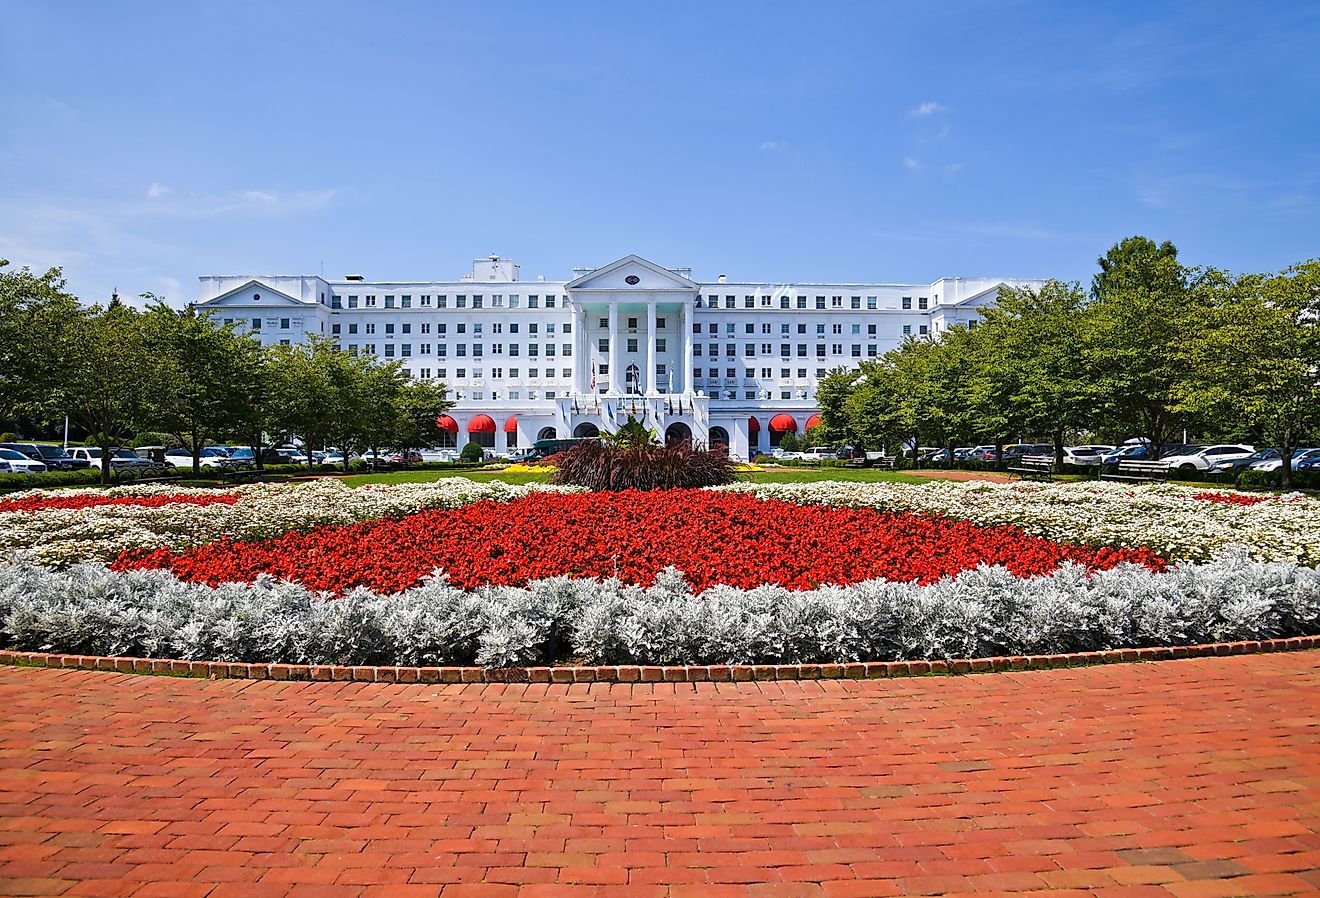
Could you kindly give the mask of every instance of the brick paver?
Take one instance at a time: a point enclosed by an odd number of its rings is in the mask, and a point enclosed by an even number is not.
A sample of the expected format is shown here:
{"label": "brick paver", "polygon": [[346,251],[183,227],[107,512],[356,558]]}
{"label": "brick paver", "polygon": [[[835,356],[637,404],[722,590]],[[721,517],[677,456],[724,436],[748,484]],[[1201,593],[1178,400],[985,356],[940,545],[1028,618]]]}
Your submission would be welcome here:
{"label": "brick paver", "polygon": [[874,681],[450,686],[343,682],[206,681],[54,669],[0,668],[0,895],[172,896],[528,898],[977,895],[1055,890],[1064,895],[1194,897],[1315,893],[1320,881],[1320,652],[1302,652],[1047,671]]}

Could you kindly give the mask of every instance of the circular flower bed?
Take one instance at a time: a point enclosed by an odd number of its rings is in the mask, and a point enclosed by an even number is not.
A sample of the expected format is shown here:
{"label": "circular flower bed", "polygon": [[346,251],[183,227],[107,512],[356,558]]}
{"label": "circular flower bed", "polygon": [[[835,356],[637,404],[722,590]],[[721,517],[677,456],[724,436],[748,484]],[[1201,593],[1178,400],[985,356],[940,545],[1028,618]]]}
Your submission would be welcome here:
{"label": "circular flower bed", "polygon": [[844,585],[874,579],[925,584],[983,565],[1000,565],[1019,578],[1048,574],[1069,561],[1097,571],[1128,562],[1163,571],[1165,560],[1146,548],[1118,549],[1068,545],[1032,536],[1013,526],[984,526],[940,517],[854,508],[798,505],[741,494],[676,489],[659,493],[545,494],[501,502],[482,501],[451,510],[429,510],[399,518],[328,527],[262,541],[237,541],[227,538],[178,552],[167,548],[126,551],[113,565],[120,570],[163,568],[192,583],[251,582],[263,573],[336,594],[361,585],[379,592],[397,592],[416,585],[439,568],[458,587],[519,585],[558,575],[618,580],[648,586],[665,567],[678,567],[698,591],[718,584],[748,589],[770,584],[806,590],[825,584]]}

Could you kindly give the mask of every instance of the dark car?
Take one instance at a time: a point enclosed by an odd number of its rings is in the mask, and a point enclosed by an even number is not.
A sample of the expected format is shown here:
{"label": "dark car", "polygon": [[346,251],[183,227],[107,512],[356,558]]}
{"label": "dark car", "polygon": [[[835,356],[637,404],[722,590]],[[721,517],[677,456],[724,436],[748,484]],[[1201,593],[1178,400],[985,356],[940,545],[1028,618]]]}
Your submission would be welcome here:
{"label": "dark car", "polygon": [[46,464],[50,470],[72,470],[89,468],[91,463],[83,459],[76,459],[70,456],[66,450],[60,446],[34,443],[3,443],[0,447],[17,451],[31,459]]}

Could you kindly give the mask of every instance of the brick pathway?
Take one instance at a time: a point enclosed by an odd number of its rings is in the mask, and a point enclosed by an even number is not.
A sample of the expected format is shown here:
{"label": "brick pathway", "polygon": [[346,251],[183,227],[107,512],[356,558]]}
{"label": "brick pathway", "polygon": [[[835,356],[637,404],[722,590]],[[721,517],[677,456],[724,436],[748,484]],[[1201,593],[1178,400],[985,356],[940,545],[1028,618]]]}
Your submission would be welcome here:
{"label": "brick pathway", "polygon": [[0,895],[206,896],[217,898],[304,896],[520,896],[801,896],[972,895],[1054,889],[1068,895],[1200,897],[1317,892],[1320,881],[1320,652],[1305,652],[947,678],[724,684],[456,686],[189,680],[76,671],[0,668]]}

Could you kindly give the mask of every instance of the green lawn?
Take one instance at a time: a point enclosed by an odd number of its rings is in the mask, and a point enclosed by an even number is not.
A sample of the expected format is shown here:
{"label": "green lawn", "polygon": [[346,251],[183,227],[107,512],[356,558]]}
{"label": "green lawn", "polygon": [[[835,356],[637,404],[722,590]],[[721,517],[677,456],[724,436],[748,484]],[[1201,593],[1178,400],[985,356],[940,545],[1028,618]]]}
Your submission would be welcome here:
{"label": "green lawn", "polygon": [[[925,483],[933,479],[880,470],[845,468],[827,468],[823,469],[795,469],[773,470],[738,475],[740,480],[757,483],[794,483],[823,481]],[[521,472],[507,473],[496,471],[469,471],[446,472],[426,471],[355,475],[344,478],[346,485],[357,486],[373,483],[409,483],[430,482],[441,478],[461,476],[480,482],[496,480],[517,484],[548,482],[548,475]]]}

